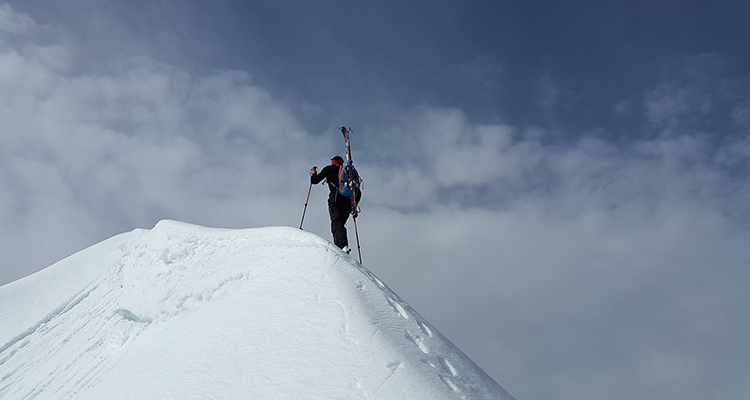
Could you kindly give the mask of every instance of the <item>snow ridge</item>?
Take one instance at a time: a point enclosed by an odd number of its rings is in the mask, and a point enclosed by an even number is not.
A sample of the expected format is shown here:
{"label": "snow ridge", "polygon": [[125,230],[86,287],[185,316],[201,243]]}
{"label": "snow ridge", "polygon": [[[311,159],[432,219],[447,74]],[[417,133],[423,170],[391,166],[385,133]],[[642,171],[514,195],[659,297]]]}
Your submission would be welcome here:
{"label": "snow ridge", "polygon": [[[0,398],[16,399],[249,398],[298,399],[302,398],[429,399],[514,399],[365,267],[320,237],[292,228],[266,228],[235,230],[207,228],[171,221],[161,221],[151,230],[137,230],[117,236],[20,281],[0,287],[0,313],[21,309],[25,299],[18,294],[44,297],[35,307],[24,309],[37,320],[15,318],[0,329],[0,369]],[[63,274],[71,281],[51,289],[49,282]]]}

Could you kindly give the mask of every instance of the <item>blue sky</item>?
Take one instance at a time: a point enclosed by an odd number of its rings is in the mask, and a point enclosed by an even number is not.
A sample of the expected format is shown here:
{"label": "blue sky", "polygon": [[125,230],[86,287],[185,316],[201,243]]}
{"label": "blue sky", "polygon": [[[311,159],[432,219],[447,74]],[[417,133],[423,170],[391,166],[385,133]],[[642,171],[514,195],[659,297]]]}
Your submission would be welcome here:
{"label": "blue sky", "polygon": [[[746,378],[750,369],[748,299],[750,123],[750,3],[737,1],[589,2],[453,2],[92,1],[0,2],[0,284],[18,279],[103,239],[168,218],[215,227],[298,226],[311,167],[344,150],[338,126],[352,126],[353,157],[366,183],[359,226],[365,264],[518,399],[741,399],[750,390]],[[325,187],[313,187],[305,229],[329,239]]]}

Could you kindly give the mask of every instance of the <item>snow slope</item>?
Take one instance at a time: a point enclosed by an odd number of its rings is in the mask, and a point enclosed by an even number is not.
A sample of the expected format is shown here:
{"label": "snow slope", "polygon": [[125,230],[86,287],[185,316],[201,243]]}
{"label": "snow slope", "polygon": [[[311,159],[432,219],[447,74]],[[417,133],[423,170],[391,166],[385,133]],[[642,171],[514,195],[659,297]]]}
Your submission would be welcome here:
{"label": "snow slope", "polygon": [[30,276],[0,288],[0,398],[5,400],[36,399],[435,399],[514,399],[371,273],[346,254],[318,236],[292,228],[266,228],[239,230],[213,229],[164,220],[150,230],[137,230],[110,238]]}

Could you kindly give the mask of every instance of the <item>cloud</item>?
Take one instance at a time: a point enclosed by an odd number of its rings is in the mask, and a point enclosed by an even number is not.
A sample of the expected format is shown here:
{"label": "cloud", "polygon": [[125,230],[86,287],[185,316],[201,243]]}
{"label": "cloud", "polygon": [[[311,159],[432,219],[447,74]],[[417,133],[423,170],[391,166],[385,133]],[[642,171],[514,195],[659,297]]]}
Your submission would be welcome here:
{"label": "cloud", "polygon": [[[410,134],[414,144],[395,147],[403,166],[392,170],[399,182],[411,182],[417,187],[426,188],[419,197],[433,196],[432,206],[437,204],[494,209],[511,207],[531,201],[556,209],[561,215],[583,212],[593,207],[608,210],[637,206],[652,209],[668,202],[697,203],[714,206],[730,197],[739,205],[744,197],[742,193],[728,193],[727,189],[736,185],[737,177],[726,172],[727,164],[740,165],[749,161],[742,155],[745,139],[729,140],[717,147],[712,137],[688,130],[683,134],[674,133],[670,136],[614,143],[597,136],[582,136],[566,143],[547,139],[554,133],[538,128],[522,128],[505,125],[474,124],[461,110],[422,107],[409,112],[408,123],[382,129],[397,132],[394,136]],[[412,196],[399,196],[391,189],[383,187],[383,191],[392,192],[399,202]],[[381,187],[375,187],[374,192],[381,192]]]}
{"label": "cloud", "polygon": [[465,79],[477,85],[487,91],[492,91],[496,90],[500,87],[500,83],[507,73],[506,68],[495,56],[488,54],[484,54],[478,56],[472,60],[458,66],[459,75]]}
{"label": "cloud", "polygon": [[9,4],[0,4],[0,32],[21,34],[30,32],[36,28],[36,25],[32,19],[27,15],[23,13],[18,13],[13,10]]}
{"label": "cloud", "polygon": [[[750,324],[746,316],[750,230],[747,119],[747,79],[723,74],[719,56],[673,59],[658,82],[614,106],[623,117],[641,114],[644,129],[616,142],[598,130],[562,141],[547,128],[475,121],[461,108],[424,105],[403,109],[387,107],[389,118],[355,125],[357,165],[366,182],[359,227],[364,263],[519,399],[559,394],[558,398],[706,398],[700,393],[742,392],[747,355],[741,354]],[[119,54],[102,61],[95,71],[81,71],[77,44],[37,39],[34,22],[2,5],[0,21],[13,21],[0,35],[0,283],[16,279],[109,236],[169,218],[219,227],[298,226],[302,212],[310,165],[322,163],[343,147],[335,125],[324,135],[308,131],[276,93],[262,88],[248,71],[214,71],[202,75],[146,57]],[[325,187],[313,187],[304,229],[329,237]],[[478,82],[499,82],[504,72],[481,59],[472,67]]]}
{"label": "cloud", "polygon": [[710,97],[694,88],[678,87],[668,85],[664,85],[649,92],[646,97],[646,113],[649,121],[655,124],[662,125],[668,125],[674,123],[681,117],[697,112],[698,115],[706,115],[712,111],[712,103]]}
{"label": "cloud", "polygon": [[[278,203],[289,204],[292,185],[303,187],[307,176],[296,172],[308,169],[308,162],[294,155],[319,148],[304,132],[286,107],[262,89],[252,85],[246,72],[218,71],[200,78],[145,57],[118,57],[106,74],[80,74],[68,68],[74,50],[62,44],[41,46],[22,38],[16,41],[6,36],[0,52],[0,190],[4,193],[1,209],[5,245],[0,258],[3,282],[42,267],[113,234],[137,227],[149,227],[162,218],[173,218],[207,224],[246,226],[269,220],[263,209],[255,208],[253,198],[276,198]],[[25,20],[6,6],[2,8],[5,20]]]}
{"label": "cloud", "polygon": [[[721,135],[734,134],[742,131],[743,111],[747,104],[747,92],[750,87],[750,80],[745,76],[733,74],[727,61],[717,54],[708,53],[662,60],[660,64],[660,80],[643,95],[644,112],[647,122],[651,124],[651,128],[660,134],[670,134],[674,132],[685,132],[689,129],[694,133],[702,131],[708,134],[719,127]],[[735,126],[727,125],[725,121],[735,121]]]}
{"label": "cloud", "polygon": [[536,87],[537,95],[539,99],[538,102],[541,109],[546,115],[550,115],[559,103],[563,95],[562,91],[558,83],[552,75],[548,73],[542,76],[538,81]]}
{"label": "cloud", "polygon": [[[390,192],[393,202],[380,192],[392,189],[385,185],[372,188],[378,197],[377,210],[365,209],[359,224],[375,254],[365,252],[368,265],[377,265],[379,275],[488,371],[519,397],[558,391],[564,399],[588,391],[590,398],[614,398],[627,393],[658,393],[671,399],[699,391],[695,383],[720,377],[726,359],[736,357],[724,350],[727,342],[739,344],[736,324],[747,326],[748,320],[732,322],[734,305],[748,304],[742,293],[750,277],[745,267],[750,258],[744,242],[750,238],[748,214],[743,210],[748,201],[747,178],[728,171],[727,164],[747,164],[746,137],[716,142],[696,128],[661,136],[615,143],[596,136],[582,136],[567,143],[547,139],[551,133],[543,129],[477,124],[459,110],[422,107],[408,111],[407,122],[383,130],[411,132],[417,138],[415,146],[397,148],[405,165],[388,177],[418,183],[420,207],[399,209],[413,193],[403,190]],[[517,393],[514,384],[540,380],[546,381],[538,392]],[[568,382],[586,380],[585,387],[571,387]],[[628,385],[622,376],[643,376]],[[465,331],[466,326],[479,327],[483,333]],[[722,379],[723,385],[742,385]],[[719,384],[705,391],[721,390]]]}

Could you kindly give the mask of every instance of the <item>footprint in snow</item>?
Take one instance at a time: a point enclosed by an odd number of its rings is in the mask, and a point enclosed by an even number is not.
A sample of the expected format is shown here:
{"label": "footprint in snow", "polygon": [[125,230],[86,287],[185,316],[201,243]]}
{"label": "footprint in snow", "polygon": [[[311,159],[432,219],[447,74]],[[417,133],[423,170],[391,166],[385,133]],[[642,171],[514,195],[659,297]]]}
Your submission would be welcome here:
{"label": "footprint in snow", "polygon": [[388,302],[391,306],[401,317],[405,319],[409,319],[409,315],[408,314],[401,304],[393,299],[387,296],[386,297],[386,298]]}
{"label": "footprint in snow", "polygon": [[459,389],[455,383],[449,378],[444,376],[441,376],[440,378],[443,383],[447,386],[453,391],[455,392],[459,392]]}
{"label": "footprint in snow", "polygon": [[454,377],[458,375],[457,371],[455,368],[446,358],[442,357],[438,357],[438,360],[441,366],[442,366],[446,373],[448,373]]}
{"label": "footprint in snow", "polygon": [[407,331],[405,335],[406,339],[418,347],[423,354],[429,354],[429,350],[424,341],[420,336],[413,336]]}
{"label": "footprint in snow", "polygon": [[419,327],[422,331],[424,333],[430,337],[432,337],[433,336],[432,331],[429,327],[429,326],[424,323],[423,321],[417,320],[417,323]]}

